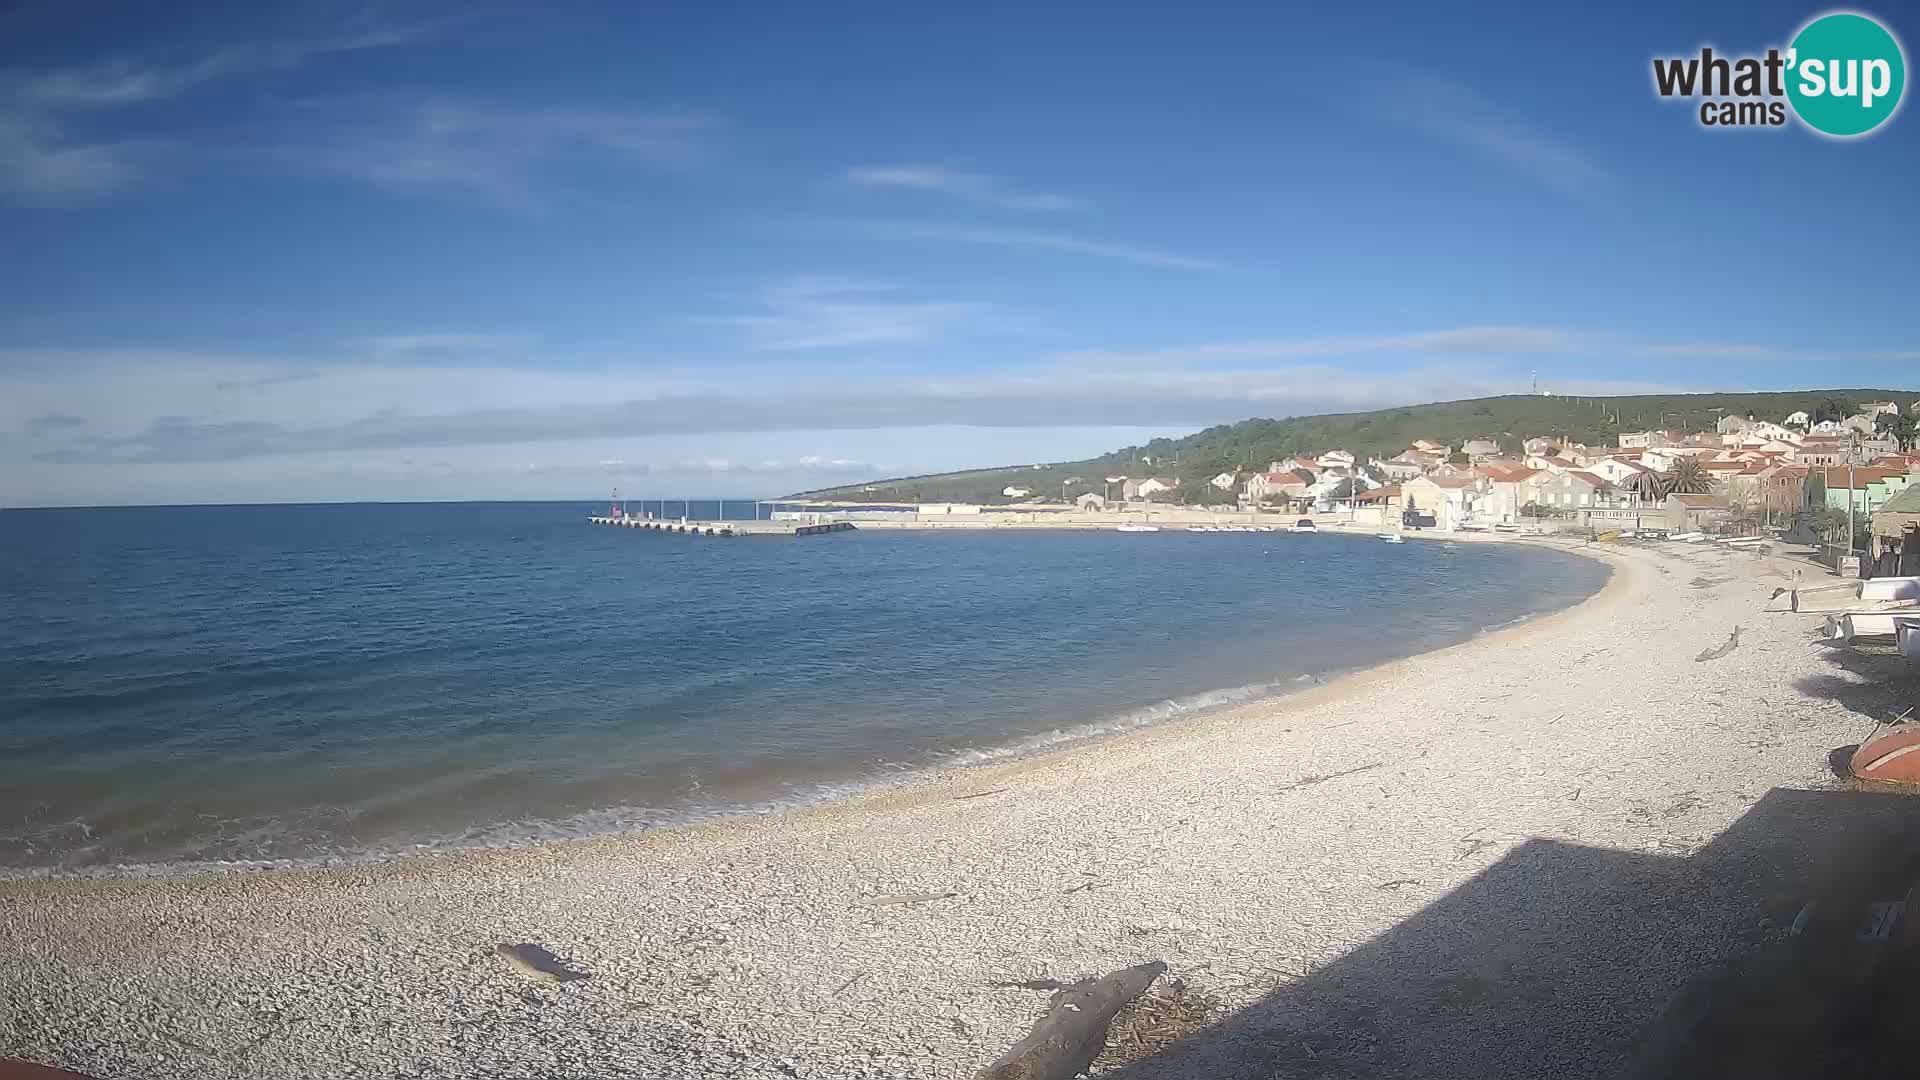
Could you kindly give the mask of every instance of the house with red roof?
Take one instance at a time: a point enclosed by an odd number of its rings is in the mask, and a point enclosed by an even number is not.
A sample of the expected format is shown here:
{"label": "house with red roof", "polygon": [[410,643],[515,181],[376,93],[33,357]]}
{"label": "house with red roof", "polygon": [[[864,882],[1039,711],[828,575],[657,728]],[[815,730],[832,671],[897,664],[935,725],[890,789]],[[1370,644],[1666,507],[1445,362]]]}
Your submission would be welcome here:
{"label": "house with red roof", "polygon": [[1464,523],[1481,520],[1477,513],[1481,502],[1487,498],[1490,487],[1488,478],[1470,470],[1452,474],[1438,472],[1410,480],[1401,485],[1405,509],[1433,514],[1438,529],[1453,529]]}
{"label": "house with red roof", "polygon": [[1569,470],[1561,473],[1545,472],[1536,487],[1536,501],[1540,506],[1554,510],[1565,511],[1614,507],[1624,503],[1624,494],[1618,486],[1591,472],[1580,470]]}
{"label": "house with red roof", "polygon": [[1675,493],[1668,496],[1663,505],[1668,521],[1668,528],[1677,531],[1697,531],[1728,518],[1730,513],[1723,496],[1716,494],[1685,494]]}
{"label": "house with red roof", "polygon": [[1536,502],[1539,485],[1552,475],[1546,471],[1527,466],[1503,467],[1490,465],[1483,467],[1488,483],[1488,496],[1484,504],[1484,516],[1495,522],[1517,522],[1523,519],[1522,509],[1529,504]]}
{"label": "house with red roof", "polygon": [[1243,485],[1244,500],[1257,505],[1273,499],[1302,500],[1307,497],[1308,488],[1315,482],[1315,475],[1307,469],[1282,469],[1253,474]]}

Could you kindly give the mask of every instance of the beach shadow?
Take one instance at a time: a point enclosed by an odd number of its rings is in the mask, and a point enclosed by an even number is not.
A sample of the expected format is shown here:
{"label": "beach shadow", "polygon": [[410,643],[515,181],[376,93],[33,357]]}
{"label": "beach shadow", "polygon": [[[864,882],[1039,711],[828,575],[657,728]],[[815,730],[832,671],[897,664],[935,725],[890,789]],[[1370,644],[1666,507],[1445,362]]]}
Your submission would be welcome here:
{"label": "beach shadow", "polygon": [[1836,672],[1805,676],[1795,681],[1795,688],[1804,696],[1834,702],[1863,717],[1879,722],[1889,719],[1906,709],[1920,704],[1920,666],[1889,651],[1862,650],[1843,646],[1833,646],[1821,649],[1821,656]]}
{"label": "beach shadow", "polygon": [[[1830,1063],[1848,1057],[1852,1076],[1908,1075],[1908,1070],[1876,1071],[1872,1033],[1860,1034],[1853,1017],[1882,1015],[1872,996],[1887,989],[1800,958],[1826,956],[1787,929],[1809,899],[1848,928],[1837,937],[1851,941],[1852,918],[1870,900],[1900,899],[1920,871],[1920,798],[1887,792],[1775,790],[1758,801],[1728,830],[1690,856],[1604,849],[1544,839],[1529,840],[1395,927],[1214,1025],[1153,1055],[1099,1074],[1105,1080],[1285,1080],[1318,1078],[1641,1077],[1771,1077],[1835,1075]],[[1796,977],[1770,980],[1754,969],[1787,957]],[[1273,955],[1271,969],[1286,972],[1291,958]],[[1661,1026],[1652,1023],[1671,999],[1676,1003]]]}

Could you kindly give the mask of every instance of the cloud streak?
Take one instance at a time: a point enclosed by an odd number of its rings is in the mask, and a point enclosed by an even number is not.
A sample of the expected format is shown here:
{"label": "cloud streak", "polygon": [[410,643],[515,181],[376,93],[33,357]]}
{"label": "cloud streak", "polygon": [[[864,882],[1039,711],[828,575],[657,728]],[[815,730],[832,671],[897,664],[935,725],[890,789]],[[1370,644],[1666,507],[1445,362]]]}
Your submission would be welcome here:
{"label": "cloud streak", "polygon": [[1080,210],[1086,207],[1084,200],[1063,194],[1020,190],[989,174],[962,171],[936,164],[897,164],[880,166],[858,166],[846,170],[845,179],[856,186],[869,189],[896,189],[938,194],[971,202],[1005,209],[1043,212]]}
{"label": "cloud streak", "polygon": [[1412,75],[1386,81],[1389,88],[1380,105],[1389,118],[1438,140],[1455,144],[1534,182],[1544,184],[1577,201],[1592,203],[1608,201],[1617,191],[1616,179],[1581,149],[1506,112],[1489,99],[1453,80],[1427,75]]}
{"label": "cloud streak", "polygon": [[928,239],[1018,249],[1061,252],[1126,262],[1163,269],[1200,272],[1228,270],[1228,264],[1219,261],[1142,247],[1087,239],[1067,234],[1027,230],[928,225],[913,225],[900,228],[905,234]]}
{"label": "cloud streak", "polygon": [[1387,335],[1353,335],[1281,340],[1254,340],[1210,343],[1144,350],[1077,350],[1057,357],[1062,363],[1085,368],[1134,367],[1185,367],[1202,364],[1284,362],[1375,353],[1418,353],[1448,355],[1535,354],[1563,352],[1578,340],[1578,336],[1561,329],[1517,326],[1477,326]]}
{"label": "cloud streak", "polygon": [[[1298,364],[1264,370],[1141,370],[1108,372],[1097,378],[1060,367],[1022,374],[921,377],[730,380],[671,385],[633,378],[574,379],[544,395],[505,388],[484,399],[462,391],[484,378],[472,370],[345,371],[303,383],[274,411],[218,416],[161,415],[107,434],[83,433],[36,454],[33,460],[53,464],[171,464],[349,452],[560,442],[623,437],[960,426],[1015,428],[1208,424],[1258,415],[1296,415],[1468,397],[1516,390],[1512,376],[1472,364],[1425,364],[1393,372],[1357,373],[1339,365]],[[372,378],[403,381],[413,388],[415,405],[346,411],[347,419],[299,421],[288,410],[311,399],[364,401]],[[1645,392],[1666,387],[1596,380],[1561,389],[1597,393]],[[190,384],[170,375],[184,401],[197,401]]]}
{"label": "cloud streak", "polygon": [[[718,126],[713,117],[683,109],[622,109],[493,103],[447,99],[413,101],[353,102],[350,108],[355,117],[372,113],[374,119],[336,128],[331,136],[279,152],[284,161],[390,191],[535,207],[540,204],[536,181],[560,167],[586,160],[631,169],[687,169],[704,160],[702,136]],[[335,103],[344,112],[348,103]]]}
{"label": "cloud streak", "polygon": [[721,320],[746,331],[755,349],[777,351],[927,342],[943,330],[988,311],[987,304],[953,301],[916,303],[881,299],[894,291],[891,285],[854,280],[804,277],[791,279],[767,290],[762,297],[766,310]]}
{"label": "cloud streak", "polygon": [[58,205],[97,197],[128,187],[139,177],[141,156],[156,140],[116,140],[77,134],[72,129],[86,115],[126,109],[181,96],[221,80],[295,69],[320,56],[413,44],[431,34],[442,22],[403,27],[371,28],[304,38],[236,44],[185,63],[169,65],[122,57],[87,66],[41,72],[0,72],[0,199],[27,205]]}

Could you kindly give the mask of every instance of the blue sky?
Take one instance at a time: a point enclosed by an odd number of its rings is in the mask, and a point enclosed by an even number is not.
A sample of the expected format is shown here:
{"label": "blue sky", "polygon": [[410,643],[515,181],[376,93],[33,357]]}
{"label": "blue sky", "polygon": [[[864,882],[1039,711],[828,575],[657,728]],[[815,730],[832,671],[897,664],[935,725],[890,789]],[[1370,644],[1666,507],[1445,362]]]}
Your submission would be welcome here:
{"label": "blue sky", "polygon": [[1536,369],[1547,388],[1591,392],[1920,384],[1918,126],[1910,108],[1871,138],[1837,143],[1800,128],[1715,132],[1651,91],[1650,57],[1783,45],[1817,5],[1486,5],[1467,19],[1438,6],[890,5],[117,5],[68,1],[0,12],[0,504],[356,498],[597,497],[616,482],[633,494],[765,494],[886,474],[1074,457],[1215,422],[1523,390]]}

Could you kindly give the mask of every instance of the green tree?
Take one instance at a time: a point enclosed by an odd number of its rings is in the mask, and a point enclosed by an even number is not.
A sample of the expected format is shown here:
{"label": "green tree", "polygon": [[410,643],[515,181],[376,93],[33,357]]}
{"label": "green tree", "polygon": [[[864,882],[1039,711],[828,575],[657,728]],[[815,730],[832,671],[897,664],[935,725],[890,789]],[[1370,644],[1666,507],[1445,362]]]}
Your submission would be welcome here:
{"label": "green tree", "polygon": [[1822,399],[1812,412],[1813,423],[1818,423],[1825,420],[1840,421],[1853,414],[1853,403],[1838,397],[1830,396]]}
{"label": "green tree", "polygon": [[1469,465],[1471,460],[1470,456],[1463,451],[1455,451],[1448,456],[1447,463],[1455,465]]}
{"label": "green tree", "polygon": [[1846,513],[1825,505],[1815,508],[1807,514],[1807,524],[1823,538],[1831,542],[1838,542],[1846,536],[1848,524]]}
{"label": "green tree", "polygon": [[1883,413],[1876,415],[1875,428],[1877,433],[1893,438],[1902,453],[1906,453],[1916,440],[1916,419],[1899,412],[1891,413]]}

